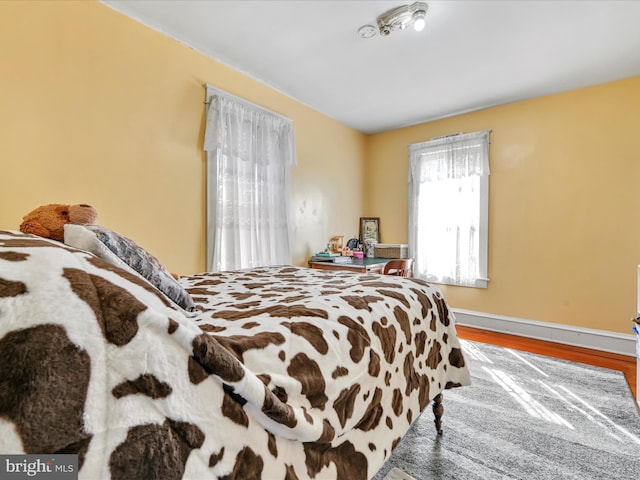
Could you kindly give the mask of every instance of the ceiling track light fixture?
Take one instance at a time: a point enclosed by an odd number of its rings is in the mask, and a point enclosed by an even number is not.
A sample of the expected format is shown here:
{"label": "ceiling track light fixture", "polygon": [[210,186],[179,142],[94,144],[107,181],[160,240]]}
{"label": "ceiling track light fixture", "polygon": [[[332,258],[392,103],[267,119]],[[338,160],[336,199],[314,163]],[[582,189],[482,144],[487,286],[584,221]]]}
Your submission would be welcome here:
{"label": "ceiling track light fixture", "polygon": [[392,31],[403,30],[408,26],[413,24],[415,30],[420,31],[424,29],[425,23],[425,18],[428,7],[427,3],[423,2],[416,2],[409,5],[404,5],[388,10],[377,18],[378,27],[381,35],[385,36],[389,35]]}

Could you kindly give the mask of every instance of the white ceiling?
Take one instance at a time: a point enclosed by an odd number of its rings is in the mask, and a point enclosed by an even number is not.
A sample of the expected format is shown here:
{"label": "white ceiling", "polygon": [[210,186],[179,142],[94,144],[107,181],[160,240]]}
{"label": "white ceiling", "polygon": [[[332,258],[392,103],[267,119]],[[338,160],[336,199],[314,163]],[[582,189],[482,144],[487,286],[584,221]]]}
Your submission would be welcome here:
{"label": "white ceiling", "polygon": [[[424,32],[415,32],[412,28],[366,39],[358,37],[357,29],[366,24],[376,25],[376,17],[388,9],[414,1],[326,0],[234,0],[101,0],[107,5],[216,59],[361,132],[376,133],[488,107],[640,75],[640,1],[514,0],[488,1],[426,0],[429,6]],[[215,78],[206,80],[215,86]]]}

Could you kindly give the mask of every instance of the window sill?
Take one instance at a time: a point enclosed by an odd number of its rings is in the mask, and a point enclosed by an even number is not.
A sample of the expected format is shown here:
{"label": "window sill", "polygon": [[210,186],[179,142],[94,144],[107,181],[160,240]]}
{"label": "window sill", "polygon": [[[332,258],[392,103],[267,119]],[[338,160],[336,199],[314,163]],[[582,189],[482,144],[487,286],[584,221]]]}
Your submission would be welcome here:
{"label": "window sill", "polygon": [[443,280],[438,280],[431,278],[427,276],[426,281],[430,283],[459,287],[476,288],[484,289],[488,288],[489,279],[478,279],[474,282],[470,284],[464,284],[453,281]]}

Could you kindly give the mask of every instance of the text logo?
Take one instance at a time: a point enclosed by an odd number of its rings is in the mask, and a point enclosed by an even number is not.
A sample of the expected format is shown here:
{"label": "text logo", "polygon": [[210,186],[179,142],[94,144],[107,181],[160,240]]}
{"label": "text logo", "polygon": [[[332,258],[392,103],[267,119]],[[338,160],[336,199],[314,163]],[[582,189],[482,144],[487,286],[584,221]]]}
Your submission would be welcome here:
{"label": "text logo", "polygon": [[31,479],[46,480],[78,480],[78,462],[77,455],[73,454],[55,454],[53,455],[0,455],[0,480],[27,480]]}

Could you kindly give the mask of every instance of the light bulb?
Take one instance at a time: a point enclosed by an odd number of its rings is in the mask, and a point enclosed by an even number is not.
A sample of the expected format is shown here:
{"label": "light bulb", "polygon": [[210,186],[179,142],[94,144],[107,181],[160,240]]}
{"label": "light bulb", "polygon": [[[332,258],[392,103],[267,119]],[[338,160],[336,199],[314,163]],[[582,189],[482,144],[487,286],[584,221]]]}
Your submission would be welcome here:
{"label": "light bulb", "polygon": [[425,26],[425,22],[424,18],[419,18],[414,21],[414,27],[415,31],[421,31],[423,30]]}

